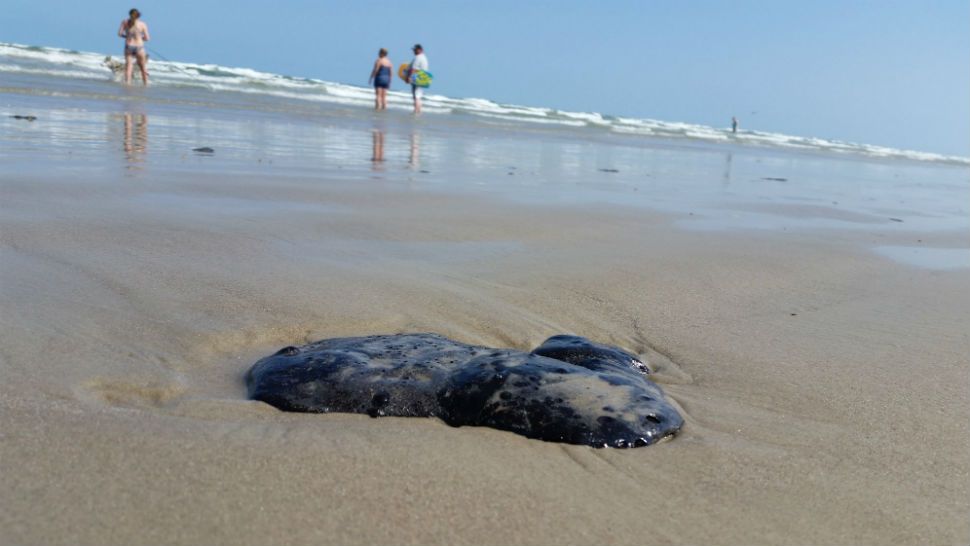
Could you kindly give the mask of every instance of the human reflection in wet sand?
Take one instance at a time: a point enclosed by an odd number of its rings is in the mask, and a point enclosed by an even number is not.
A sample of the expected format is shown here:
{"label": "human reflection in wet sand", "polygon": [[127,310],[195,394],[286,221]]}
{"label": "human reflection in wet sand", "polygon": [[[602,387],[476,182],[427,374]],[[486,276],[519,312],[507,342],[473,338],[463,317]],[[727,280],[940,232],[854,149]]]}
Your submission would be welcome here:
{"label": "human reflection in wet sand", "polygon": [[725,162],[722,180],[724,186],[730,185],[733,165],[733,152],[727,152]]}
{"label": "human reflection in wet sand", "polygon": [[127,170],[140,170],[144,161],[144,156],[147,150],[147,117],[144,113],[138,114],[127,112],[124,115],[124,139],[123,146],[127,163]]}
{"label": "human reflection in wet sand", "polygon": [[[372,131],[372,147],[371,166],[373,171],[382,173],[385,169],[385,131],[375,127]],[[408,162],[409,169],[417,171],[420,167],[420,133],[412,132],[410,136],[410,150]]]}
{"label": "human reflection in wet sand", "polygon": [[384,153],[384,140],[385,134],[383,130],[379,129],[374,129],[372,132],[372,169],[376,171],[383,171]]}
{"label": "human reflection in wet sand", "polygon": [[412,132],[410,136],[410,147],[409,164],[412,170],[420,168],[420,133]]}

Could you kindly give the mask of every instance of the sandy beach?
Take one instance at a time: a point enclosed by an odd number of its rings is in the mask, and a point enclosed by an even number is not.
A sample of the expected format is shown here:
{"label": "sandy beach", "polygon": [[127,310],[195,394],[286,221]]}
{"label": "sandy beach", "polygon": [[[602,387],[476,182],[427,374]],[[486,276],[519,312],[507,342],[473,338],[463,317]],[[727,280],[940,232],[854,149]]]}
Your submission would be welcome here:
{"label": "sandy beach", "polygon": [[[967,246],[968,167],[497,125],[330,107],[315,114],[221,104],[210,107],[159,95],[101,96],[86,90],[68,98],[27,91],[40,86],[26,75],[0,90],[0,373],[0,543],[15,544],[965,544],[970,536],[970,251]],[[644,357],[687,424],[675,439],[637,450],[598,449],[537,441],[486,428],[451,428],[434,419],[289,414],[247,399],[242,377],[254,361],[283,347],[327,337],[431,331],[468,343],[528,350],[552,334],[573,333],[625,348]],[[33,123],[5,116],[35,114]]]}

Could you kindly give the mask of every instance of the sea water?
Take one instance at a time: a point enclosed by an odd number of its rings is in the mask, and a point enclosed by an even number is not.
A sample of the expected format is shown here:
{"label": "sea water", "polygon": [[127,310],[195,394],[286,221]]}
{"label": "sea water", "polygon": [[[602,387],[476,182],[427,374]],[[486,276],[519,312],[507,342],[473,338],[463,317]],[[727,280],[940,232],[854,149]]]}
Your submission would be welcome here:
{"label": "sea water", "polygon": [[[99,54],[0,43],[0,176],[121,172],[132,179],[172,170],[250,174],[270,170],[275,174],[391,181],[419,191],[473,192],[550,205],[600,203],[670,212],[684,229],[827,230],[855,229],[914,234],[913,243],[921,243],[918,233],[970,233],[970,159],[813,138],[744,131],[734,136],[728,129],[495,103],[485,99],[458,99],[430,93],[422,117],[411,115],[409,94],[392,91],[389,112],[373,112],[371,89],[338,83],[212,65],[151,61],[152,83],[149,87],[119,85]],[[887,252],[875,243],[873,250],[911,264],[909,251]],[[961,250],[932,252],[934,256],[964,256]],[[13,115],[36,116],[37,120],[13,119]],[[193,151],[208,146],[213,154]]]}
{"label": "sea water", "polygon": [[[429,113],[474,116],[480,121],[509,122],[516,126],[529,125],[587,128],[612,133],[706,142],[727,143],[738,146],[758,146],[821,151],[877,157],[902,158],[970,165],[970,158],[951,156],[825,139],[755,131],[744,131],[734,134],[728,129],[693,124],[613,116],[594,112],[572,112],[549,108],[502,104],[479,98],[454,98],[430,93],[425,96],[425,111]],[[151,78],[154,89],[149,96],[158,100],[215,102],[239,106],[253,102],[279,105],[285,110],[314,112],[323,106],[369,106],[373,104],[373,93],[369,88],[315,79],[267,73],[245,68],[151,60]],[[76,93],[93,97],[116,94],[118,89],[104,84],[114,79],[104,63],[105,55],[56,48],[0,43],[0,72],[7,80],[17,75],[56,76],[62,81],[72,80],[71,88]],[[410,94],[398,91],[390,93],[389,107],[404,111],[410,108]],[[228,92],[199,95],[198,91]]]}

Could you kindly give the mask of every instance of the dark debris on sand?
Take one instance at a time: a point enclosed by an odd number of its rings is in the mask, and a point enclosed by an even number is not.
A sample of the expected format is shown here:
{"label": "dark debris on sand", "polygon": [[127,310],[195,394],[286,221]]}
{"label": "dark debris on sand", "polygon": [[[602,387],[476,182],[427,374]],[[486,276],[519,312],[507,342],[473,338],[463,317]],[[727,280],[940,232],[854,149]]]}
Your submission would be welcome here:
{"label": "dark debris on sand", "polygon": [[551,337],[531,352],[468,345],[434,334],[422,333],[327,339],[299,347],[287,347],[253,365],[246,377],[249,397],[288,411],[323,413],[335,412],[367,414],[373,417],[388,416],[436,417],[453,426],[483,426],[509,431],[534,439],[602,447],[642,447],[676,434],[684,424],[681,416],[666,400],[660,388],[647,377],[649,370],[637,357],[621,349],[567,334]]}

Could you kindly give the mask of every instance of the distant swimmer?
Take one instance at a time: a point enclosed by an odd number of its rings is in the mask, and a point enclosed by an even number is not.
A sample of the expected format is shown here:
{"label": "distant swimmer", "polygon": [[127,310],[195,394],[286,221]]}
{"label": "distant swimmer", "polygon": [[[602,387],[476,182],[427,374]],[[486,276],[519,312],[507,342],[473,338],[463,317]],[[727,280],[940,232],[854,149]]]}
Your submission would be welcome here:
{"label": "distant swimmer", "polygon": [[736,117],[732,117],[731,126],[733,135],[737,133],[738,125],[738,120]]}
{"label": "distant swimmer", "polygon": [[375,63],[368,81],[373,83],[375,90],[375,110],[386,110],[386,95],[391,83],[393,63],[387,58],[388,50],[382,47],[379,51],[379,56]]}
{"label": "distant swimmer", "polygon": [[415,44],[412,49],[415,55],[408,70],[407,81],[412,85],[412,94],[414,102],[414,114],[421,114],[421,99],[423,96],[424,88],[415,84],[414,77],[417,71],[429,72],[429,63],[425,54],[423,48],[420,44]]}
{"label": "distant swimmer", "polygon": [[138,64],[144,85],[148,85],[147,56],[145,49],[145,42],[149,41],[150,37],[147,25],[140,18],[140,12],[133,8],[129,11],[129,18],[122,21],[118,31],[118,36],[125,39],[124,55],[125,59],[125,83],[130,85],[133,71],[133,59]]}

